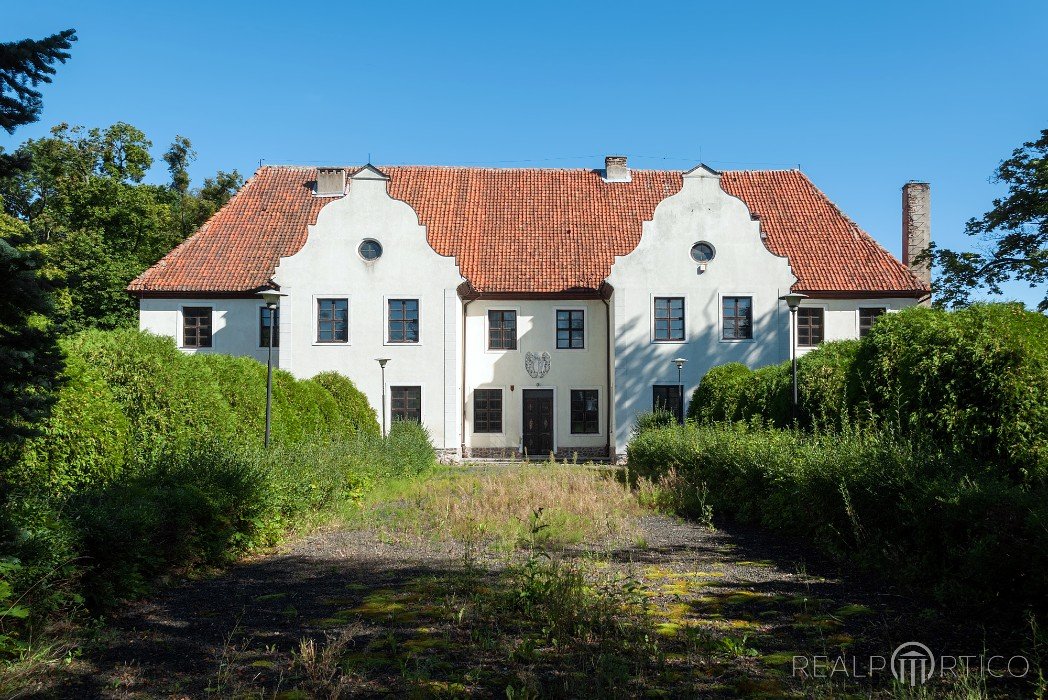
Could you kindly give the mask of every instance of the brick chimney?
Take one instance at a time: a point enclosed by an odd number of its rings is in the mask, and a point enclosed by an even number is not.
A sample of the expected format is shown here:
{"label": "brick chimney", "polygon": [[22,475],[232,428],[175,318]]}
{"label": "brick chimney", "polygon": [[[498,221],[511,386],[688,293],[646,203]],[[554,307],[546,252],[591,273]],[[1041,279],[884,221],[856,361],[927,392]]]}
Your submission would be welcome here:
{"label": "brick chimney", "polygon": [[627,182],[631,181],[631,176],[629,168],[627,166],[627,156],[606,156],[605,161],[605,171],[604,178],[606,182]]}
{"label": "brick chimney", "polygon": [[328,197],[341,196],[345,194],[346,172],[345,168],[318,168],[318,173],[316,183],[316,196]]}
{"label": "brick chimney", "polygon": [[920,279],[929,285],[931,281],[931,271],[928,263],[913,263],[915,259],[931,244],[930,207],[930,185],[925,182],[910,181],[902,187],[902,262]]}

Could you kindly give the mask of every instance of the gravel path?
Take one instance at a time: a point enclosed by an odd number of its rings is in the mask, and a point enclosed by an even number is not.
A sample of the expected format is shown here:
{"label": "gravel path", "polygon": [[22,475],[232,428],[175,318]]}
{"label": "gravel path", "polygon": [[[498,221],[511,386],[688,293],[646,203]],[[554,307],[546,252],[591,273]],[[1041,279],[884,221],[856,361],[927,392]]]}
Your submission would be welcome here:
{"label": "gravel path", "polygon": [[[396,542],[385,533],[331,528],[293,542],[274,553],[241,563],[211,579],[181,583],[146,601],[135,603],[110,621],[109,630],[67,668],[61,684],[38,692],[39,697],[115,698],[232,696],[247,689],[272,691],[288,687],[289,662],[302,639],[330,639],[334,630],[353,628],[353,634],[376,634],[397,619],[392,611],[386,618],[368,614],[370,605],[412,585],[421,586],[463,569],[463,548],[453,541]],[[670,633],[685,620],[700,620],[715,637],[741,641],[742,650],[730,665],[710,675],[708,694],[729,697],[748,694],[746,683],[783,683],[791,653],[823,653],[836,647],[883,653],[911,637],[931,642],[957,633],[941,623],[930,624],[919,603],[908,600],[882,585],[867,590],[861,581],[829,577],[827,567],[795,544],[749,530],[712,531],[664,516],[642,517],[643,545],[603,549],[603,567],[629,572],[649,589],[653,607],[665,613],[664,626]],[[490,572],[506,566],[507,556],[483,555],[475,566]],[[563,556],[592,559],[592,553],[578,549]],[[391,687],[378,684],[364,694],[381,695]],[[766,694],[776,695],[777,684],[765,688]]]}

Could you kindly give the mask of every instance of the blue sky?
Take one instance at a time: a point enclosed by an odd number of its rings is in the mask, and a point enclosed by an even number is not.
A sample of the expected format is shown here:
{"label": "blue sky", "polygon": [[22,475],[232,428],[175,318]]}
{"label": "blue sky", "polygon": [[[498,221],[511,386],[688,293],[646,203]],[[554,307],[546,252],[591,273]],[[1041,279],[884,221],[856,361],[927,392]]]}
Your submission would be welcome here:
{"label": "blue sky", "polygon": [[[1038,0],[998,2],[630,2],[425,3],[328,0],[277,3],[241,2],[90,3],[84,1],[20,3],[5,7],[0,41],[43,35],[72,26],[79,31],[72,58],[45,89],[42,121],[0,138],[6,150],[60,122],[102,127],[121,119],[143,129],[154,142],[158,163],[152,179],[165,179],[159,156],[177,133],[189,137],[200,155],[191,172],[196,183],[219,168],[251,174],[259,163],[363,163],[472,164],[518,167],[599,167],[607,153],[625,153],[635,168],[687,168],[702,160],[719,169],[801,167],[842,209],[898,256],[900,244],[900,187],[910,178],[932,182],[934,238],[945,246],[970,246],[962,231],[966,219],[984,212],[1001,189],[987,181],[997,163],[1048,125],[1048,44],[1034,28],[1048,27],[1048,3]],[[1014,286],[1008,294],[1030,302],[1041,295]]]}

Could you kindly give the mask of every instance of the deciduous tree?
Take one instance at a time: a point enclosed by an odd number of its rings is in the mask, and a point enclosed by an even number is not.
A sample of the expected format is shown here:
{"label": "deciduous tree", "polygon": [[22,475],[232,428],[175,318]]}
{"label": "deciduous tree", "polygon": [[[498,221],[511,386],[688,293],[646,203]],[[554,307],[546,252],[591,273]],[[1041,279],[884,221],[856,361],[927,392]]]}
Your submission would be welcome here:
{"label": "deciduous tree", "polygon": [[[933,246],[921,257],[934,263],[938,272],[935,284],[936,303],[941,306],[955,306],[969,304],[973,291],[981,289],[996,295],[1002,294],[1001,285],[1011,280],[1027,283],[1032,288],[1044,287],[1048,282],[1048,129],[1044,129],[1037,140],[1025,143],[997,168],[992,181],[1008,185],[1008,194],[993,201],[993,208],[980,217],[971,219],[966,225],[966,234],[979,240],[983,248],[979,251],[956,251]],[[1048,289],[1038,305],[1039,310],[1048,312]]]}

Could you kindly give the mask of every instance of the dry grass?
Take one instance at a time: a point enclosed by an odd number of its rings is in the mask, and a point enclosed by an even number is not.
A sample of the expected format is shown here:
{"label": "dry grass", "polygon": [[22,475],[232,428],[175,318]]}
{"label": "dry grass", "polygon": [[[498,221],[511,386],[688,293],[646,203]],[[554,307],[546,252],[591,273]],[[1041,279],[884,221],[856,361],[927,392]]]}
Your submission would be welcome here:
{"label": "dry grass", "polygon": [[481,541],[511,547],[534,541],[531,520],[537,509],[542,509],[544,526],[536,538],[548,546],[628,540],[637,536],[636,517],[647,512],[627,487],[595,469],[554,463],[546,463],[483,473],[460,469],[440,470],[420,480],[404,482],[378,492],[364,504],[361,514],[365,522],[378,525],[389,532],[451,537],[468,543]]}

